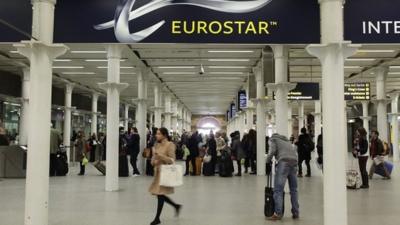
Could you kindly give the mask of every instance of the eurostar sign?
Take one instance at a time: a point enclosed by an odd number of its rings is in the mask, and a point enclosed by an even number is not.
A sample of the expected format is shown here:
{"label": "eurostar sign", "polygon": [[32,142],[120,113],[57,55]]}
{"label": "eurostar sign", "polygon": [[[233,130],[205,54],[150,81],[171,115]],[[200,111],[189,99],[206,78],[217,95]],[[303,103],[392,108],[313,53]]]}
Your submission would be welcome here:
{"label": "eurostar sign", "polygon": [[[55,41],[65,43],[73,42],[120,43],[319,43],[319,6],[317,0],[178,0],[69,0],[59,2],[56,7]],[[80,9],[70,14],[73,6]]]}

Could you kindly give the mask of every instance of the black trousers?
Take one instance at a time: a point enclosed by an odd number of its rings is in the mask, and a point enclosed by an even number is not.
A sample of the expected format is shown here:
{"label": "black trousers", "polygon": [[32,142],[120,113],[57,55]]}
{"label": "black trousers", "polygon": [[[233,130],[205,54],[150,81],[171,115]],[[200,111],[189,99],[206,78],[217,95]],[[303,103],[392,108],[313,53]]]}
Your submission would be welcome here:
{"label": "black trousers", "polygon": [[80,162],[80,173],[78,174],[84,175],[85,173],[85,167],[82,163],[82,159]]}
{"label": "black trousers", "polygon": [[130,159],[131,166],[133,167],[133,174],[137,174],[139,175],[140,173],[137,167],[137,159],[139,152],[131,152]]}
{"label": "black trousers", "polygon": [[50,154],[50,160],[49,175],[52,176],[56,176],[57,159],[57,154]]}
{"label": "black trousers", "polygon": [[167,203],[174,207],[177,210],[179,205],[174,202],[169,198],[165,195],[157,195],[157,202],[158,200],[157,208],[157,212],[154,220],[159,222],[161,214],[163,209],[164,203]]}
{"label": "black trousers", "polygon": [[302,164],[304,160],[307,167],[307,175],[311,175],[310,159],[299,158],[298,166],[299,168],[299,175],[302,175],[303,174],[302,169]]}
{"label": "black trousers", "polygon": [[241,166],[242,168],[241,161],[240,159],[235,160],[237,161],[238,173],[236,174],[241,175],[242,171],[242,170]]}
{"label": "black trousers", "polygon": [[359,167],[361,175],[363,185],[365,186],[369,186],[369,181],[368,177],[367,166],[368,156],[360,156],[358,157],[359,163]]}
{"label": "black trousers", "polygon": [[196,169],[196,157],[193,157],[191,156],[187,158],[186,163],[186,170],[185,174],[188,175],[190,171],[189,170],[190,165],[188,164],[191,163],[192,165],[193,175],[196,175],[197,170]]}
{"label": "black trousers", "polygon": [[92,147],[90,151],[90,162],[95,162],[96,160],[96,148],[97,150],[96,145],[95,145],[93,146]]}

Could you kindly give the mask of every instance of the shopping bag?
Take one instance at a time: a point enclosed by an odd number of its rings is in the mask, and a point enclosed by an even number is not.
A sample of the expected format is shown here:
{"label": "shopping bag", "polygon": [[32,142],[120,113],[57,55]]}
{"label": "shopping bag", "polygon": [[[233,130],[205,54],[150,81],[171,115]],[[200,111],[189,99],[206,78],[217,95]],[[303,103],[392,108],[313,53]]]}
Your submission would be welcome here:
{"label": "shopping bag", "polygon": [[89,162],[86,156],[84,156],[82,160],[82,165],[85,166],[89,163]]}
{"label": "shopping bag", "polygon": [[362,183],[361,176],[357,169],[356,170],[355,164],[359,164],[357,160],[352,160],[351,168],[350,169],[346,171],[346,187],[349,189],[358,189],[361,187]]}
{"label": "shopping bag", "polygon": [[181,165],[172,164],[170,165],[161,165],[160,180],[160,186],[169,187],[177,187],[183,185],[183,169]]}

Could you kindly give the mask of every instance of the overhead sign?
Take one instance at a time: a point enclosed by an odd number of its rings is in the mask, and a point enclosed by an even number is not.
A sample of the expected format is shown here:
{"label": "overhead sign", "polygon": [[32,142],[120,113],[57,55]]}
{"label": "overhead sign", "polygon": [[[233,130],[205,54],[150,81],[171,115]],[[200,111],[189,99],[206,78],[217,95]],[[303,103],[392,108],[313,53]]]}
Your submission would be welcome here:
{"label": "overhead sign", "polygon": [[318,43],[320,39],[319,10],[318,0],[209,0],[83,0],[70,0],[66,1],[58,1],[56,6],[55,29],[55,42],[66,43],[117,43],[235,43]]}
{"label": "overhead sign", "polygon": [[231,103],[230,108],[230,118],[233,118],[236,114],[236,107],[235,103]]}
{"label": "overhead sign", "polygon": [[345,86],[345,100],[351,101],[352,100],[370,100],[370,83],[346,83]]}
{"label": "overhead sign", "polygon": [[[288,94],[288,99],[291,100],[319,100],[320,98],[319,87],[319,83],[300,82],[296,85],[295,89],[291,90]],[[273,98],[275,101],[275,93],[273,93]]]}
{"label": "overhead sign", "polygon": [[244,90],[240,90],[238,93],[238,111],[240,111],[247,107],[247,98],[246,91]]}
{"label": "overhead sign", "polygon": [[400,16],[399,12],[400,6],[400,1],[396,0],[352,0],[346,2],[344,9],[344,15],[345,39],[350,40],[354,43],[400,43]]}

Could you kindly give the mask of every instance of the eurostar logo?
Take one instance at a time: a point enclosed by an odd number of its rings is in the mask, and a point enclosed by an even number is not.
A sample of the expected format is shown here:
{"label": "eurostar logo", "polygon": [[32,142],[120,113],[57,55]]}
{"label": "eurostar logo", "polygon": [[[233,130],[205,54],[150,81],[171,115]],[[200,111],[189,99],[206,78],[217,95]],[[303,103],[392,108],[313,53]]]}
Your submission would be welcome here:
{"label": "eurostar logo", "polygon": [[[120,0],[115,13],[114,20],[94,26],[95,30],[102,30],[114,28],[115,38],[121,43],[135,43],[140,42],[148,37],[162,27],[167,22],[164,20],[160,21],[153,25],[137,32],[131,33],[129,26],[134,20],[147,14],[165,7],[177,5],[187,5],[194,6],[220,12],[237,14],[253,12],[260,9],[269,4],[273,0],[256,0],[242,1],[220,0],[152,0],[147,4],[132,11],[135,4],[136,0]],[[227,28],[224,30],[233,30],[232,25],[240,26],[240,31],[242,30],[243,20],[238,23],[231,21],[226,22],[222,22],[224,27],[221,26],[221,32],[226,33],[222,28]],[[265,20],[263,23],[259,23],[257,29],[266,33],[268,33]],[[246,29],[246,33],[249,29],[248,28],[250,25],[250,31],[256,31],[256,26],[250,22]],[[176,32],[176,20],[174,26],[175,31],[171,33]],[[205,26],[203,29],[197,29],[206,32]]]}

